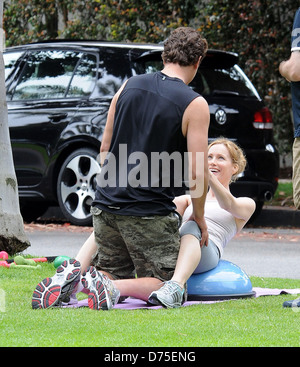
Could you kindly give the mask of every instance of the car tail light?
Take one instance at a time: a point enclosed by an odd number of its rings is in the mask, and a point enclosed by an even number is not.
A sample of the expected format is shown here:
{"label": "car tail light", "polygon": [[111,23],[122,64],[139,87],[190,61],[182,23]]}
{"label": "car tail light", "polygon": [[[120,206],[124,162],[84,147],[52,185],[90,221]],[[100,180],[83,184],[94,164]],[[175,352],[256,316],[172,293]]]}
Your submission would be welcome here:
{"label": "car tail light", "polygon": [[254,128],[259,129],[273,129],[273,126],[272,115],[270,111],[267,107],[266,107],[254,113],[254,119],[253,124]]}

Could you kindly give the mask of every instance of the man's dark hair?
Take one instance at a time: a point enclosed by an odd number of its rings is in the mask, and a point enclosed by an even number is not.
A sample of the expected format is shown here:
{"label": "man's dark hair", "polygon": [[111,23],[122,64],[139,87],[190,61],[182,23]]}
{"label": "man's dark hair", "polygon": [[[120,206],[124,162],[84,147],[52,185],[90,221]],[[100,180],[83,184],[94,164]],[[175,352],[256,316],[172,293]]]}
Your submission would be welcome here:
{"label": "man's dark hair", "polygon": [[200,33],[192,28],[188,27],[179,27],[172,32],[168,38],[164,43],[164,50],[162,54],[162,58],[165,63],[176,63],[182,66],[188,66],[195,65],[201,55],[204,58],[206,54],[208,46],[206,39],[202,37]]}

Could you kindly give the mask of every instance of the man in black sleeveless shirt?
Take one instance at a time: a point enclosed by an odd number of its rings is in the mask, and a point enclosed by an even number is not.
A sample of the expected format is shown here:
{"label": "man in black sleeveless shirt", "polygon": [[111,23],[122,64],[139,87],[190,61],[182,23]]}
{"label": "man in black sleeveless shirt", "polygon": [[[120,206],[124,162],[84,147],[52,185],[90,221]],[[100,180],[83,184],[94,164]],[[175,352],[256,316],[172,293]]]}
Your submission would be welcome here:
{"label": "man in black sleeveless shirt", "polygon": [[181,27],[172,32],[165,44],[163,55],[164,69],[160,72],[132,77],[122,87],[113,98],[109,111],[101,148],[101,157],[102,169],[97,181],[97,193],[91,209],[93,216],[95,237],[98,248],[98,263],[101,273],[91,266],[84,276],[84,282],[90,290],[89,307],[95,309],[110,309],[117,302],[118,296],[131,296],[147,300],[150,293],[158,288],[172,277],[175,267],[180,245],[179,231],[180,219],[173,201],[175,196],[182,193],[186,159],[188,155],[189,187],[194,209],[191,219],[197,221],[202,233],[201,245],[206,244],[208,237],[204,214],[204,206],[207,189],[207,149],[209,118],[209,110],[207,102],[189,87],[207,50],[207,43],[198,32],[190,28]]}

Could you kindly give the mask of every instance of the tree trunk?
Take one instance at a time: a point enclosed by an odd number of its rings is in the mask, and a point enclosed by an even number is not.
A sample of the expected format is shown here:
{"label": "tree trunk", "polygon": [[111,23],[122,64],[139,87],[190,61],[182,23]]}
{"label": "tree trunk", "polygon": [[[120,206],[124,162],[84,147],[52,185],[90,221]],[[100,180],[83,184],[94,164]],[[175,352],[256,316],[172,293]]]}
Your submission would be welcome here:
{"label": "tree trunk", "polygon": [[0,71],[0,251],[4,250],[10,255],[23,251],[31,245],[25,234],[23,220],[20,211],[18,196],[18,187],[14,167],[8,127],[7,106],[6,100],[5,81],[3,52],[3,32],[2,28],[3,8],[3,0],[0,0]]}

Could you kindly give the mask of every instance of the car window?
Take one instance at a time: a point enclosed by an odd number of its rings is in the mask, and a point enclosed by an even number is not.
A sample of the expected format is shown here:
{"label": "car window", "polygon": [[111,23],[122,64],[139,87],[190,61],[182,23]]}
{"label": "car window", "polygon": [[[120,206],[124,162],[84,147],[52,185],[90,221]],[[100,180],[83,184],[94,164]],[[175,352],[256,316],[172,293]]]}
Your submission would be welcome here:
{"label": "car window", "polygon": [[13,96],[13,100],[36,99],[60,98],[64,97],[72,77],[76,65],[80,59],[81,54],[77,52],[54,50],[43,50],[41,51],[36,51],[31,53],[17,85]]}
{"label": "car window", "polygon": [[5,81],[11,72],[17,60],[21,57],[24,52],[7,52],[9,53],[4,53],[3,55],[5,67]]}
{"label": "car window", "polygon": [[145,73],[153,73],[159,71],[163,69],[163,62],[160,60],[156,60],[158,61],[146,61],[144,65],[145,69]]}
{"label": "car window", "polygon": [[133,63],[135,72],[138,74],[151,73],[162,70],[163,68],[163,63],[159,53],[152,55],[139,58]]}
{"label": "car window", "polygon": [[84,54],[86,55],[83,55],[77,68],[72,79],[67,95],[67,97],[71,97],[76,96],[80,97],[89,96],[94,88],[97,72],[97,59],[95,55]]}
{"label": "car window", "polygon": [[13,96],[12,100],[20,100],[45,99],[81,96],[88,95],[92,89],[92,82],[96,74],[96,57],[92,55],[85,55],[81,52],[56,50],[40,50],[31,52],[15,90]]}
{"label": "car window", "polygon": [[101,50],[99,63],[98,70],[98,77],[95,88],[91,96],[91,98],[113,97],[122,85],[132,74],[129,63],[124,52],[120,52],[120,50],[107,48]]}

